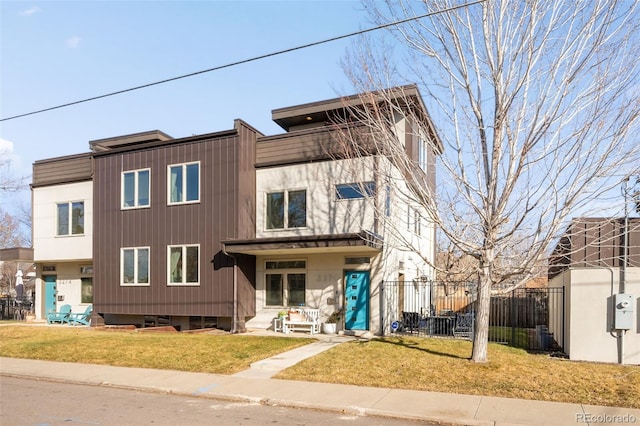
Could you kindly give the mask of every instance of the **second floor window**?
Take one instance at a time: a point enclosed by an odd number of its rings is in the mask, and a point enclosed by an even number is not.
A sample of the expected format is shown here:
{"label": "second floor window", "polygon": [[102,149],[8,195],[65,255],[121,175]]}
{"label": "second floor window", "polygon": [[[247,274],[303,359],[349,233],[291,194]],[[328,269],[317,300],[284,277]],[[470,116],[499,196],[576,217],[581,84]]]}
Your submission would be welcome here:
{"label": "second floor window", "polygon": [[122,285],[149,285],[149,247],[140,247],[138,248],[123,248],[121,251],[121,281]]}
{"label": "second floor window", "polygon": [[407,221],[406,223],[407,231],[413,231],[415,235],[422,236],[422,216],[419,210],[408,205],[407,210]]}
{"label": "second floor window", "polygon": [[124,172],[122,173],[122,208],[127,208],[148,207],[150,204],[150,170],[148,169]]}
{"label": "second floor window", "polygon": [[368,182],[354,183],[344,184],[340,184],[336,185],[336,199],[359,199],[374,196],[376,188],[375,182],[370,181]]}
{"label": "second floor window", "polygon": [[425,139],[420,138],[418,144],[418,165],[423,171],[427,172],[428,168],[428,157],[429,147]]}
{"label": "second floor window", "polygon": [[291,191],[285,191],[268,193],[266,197],[266,225],[267,229],[300,228],[306,227],[306,213],[307,209],[306,202],[306,190],[295,190]]}
{"label": "second floor window", "polygon": [[168,181],[168,196],[169,204],[190,203],[199,201],[200,197],[200,162],[191,163],[169,166]]}
{"label": "second floor window", "polygon": [[84,202],[69,202],[65,203],[57,203],[57,226],[56,235],[60,236],[75,235],[80,235],[84,234]]}

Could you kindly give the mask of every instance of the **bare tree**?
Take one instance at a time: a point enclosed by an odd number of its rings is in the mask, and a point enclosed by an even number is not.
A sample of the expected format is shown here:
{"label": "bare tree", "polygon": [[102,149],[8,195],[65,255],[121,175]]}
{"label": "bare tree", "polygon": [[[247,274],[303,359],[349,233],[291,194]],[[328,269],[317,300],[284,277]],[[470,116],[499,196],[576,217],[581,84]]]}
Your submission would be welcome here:
{"label": "bare tree", "polygon": [[0,193],[16,192],[27,188],[27,177],[23,176],[13,176],[10,168],[11,164],[11,160],[9,156],[9,153],[4,150],[0,150]]}
{"label": "bare tree", "polygon": [[[637,95],[640,85],[638,62],[640,45],[638,4],[634,1],[596,0],[486,1],[466,7],[446,10],[459,2],[446,0],[366,2],[365,6],[377,23],[393,22],[430,13],[427,17],[392,26],[384,41],[362,39],[343,64],[367,107],[354,110],[359,125],[367,127],[377,151],[385,156],[394,167],[418,182],[424,179],[421,167],[409,157],[389,117],[395,113],[408,114],[414,136],[433,141],[430,121],[410,107],[413,100],[387,88],[414,81],[426,96],[425,102],[444,148],[437,161],[438,181],[436,194],[426,185],[412,185],[402,194],[421,206],[460,256],[472,256],[479,287],[472,361],[486,363],[491,289],[512,279],[527,281],[565,228],[571,216],[584,214],[601,195],[618,186],[621,180],[639,171],[637,132],[640,104]],[[357,148],[360,139],[351,131],[342,133],[343,142]]]}
{"label": "bare tree", "polygon": [[20,220],[8,213],[4,211],[0,207],[0,248],[18,247],[27,244],[29,240],[23,231]]}

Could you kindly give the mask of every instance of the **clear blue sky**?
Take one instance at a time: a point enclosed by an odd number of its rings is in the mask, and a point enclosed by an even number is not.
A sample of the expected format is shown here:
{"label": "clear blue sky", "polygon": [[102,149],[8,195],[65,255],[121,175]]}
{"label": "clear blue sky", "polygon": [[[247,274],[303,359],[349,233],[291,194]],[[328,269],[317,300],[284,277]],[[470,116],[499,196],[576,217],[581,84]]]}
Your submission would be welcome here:
{"label": "clear blue sky", "polygon": [[[0,116],[4,118],[226,64],[371,27],[359,1],[2,1],[0,5]],[[339,65],[353,40],[347,39],[104,99],[0,123],[0,148],[11,154],[11,174],[30,175],[32,163],[37,160],[89,151],[87,141],[156,129],[178,137],[230,129],[235,118],[241,118],[267,135],[283,132],[271,120],[272,109],[325,99],[354,92]],[[7,209],[17,202],[29,202],[30,195],[27,189],[19,194],[0,196],[0,207]]]}

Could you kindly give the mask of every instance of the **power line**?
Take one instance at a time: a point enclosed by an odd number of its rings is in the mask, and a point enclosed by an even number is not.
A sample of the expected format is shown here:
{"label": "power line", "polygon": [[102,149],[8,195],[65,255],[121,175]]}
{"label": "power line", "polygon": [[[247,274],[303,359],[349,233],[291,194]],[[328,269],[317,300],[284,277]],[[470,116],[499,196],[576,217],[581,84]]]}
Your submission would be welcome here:
{"label": "power line", "polygon": [[7,121],[23,117],[63,108],[100,99],[134,91],[166,83],[190,77],[260,60],[307,48],[316,46],[382,29],[402,24],[427,17],[482,3],[487,0],[477,0],[471,2],[409,18],[346,34],[278,51],[242,60],[211,68],[166,79],[96,96],[51,107],[0,119],[0,122]]}

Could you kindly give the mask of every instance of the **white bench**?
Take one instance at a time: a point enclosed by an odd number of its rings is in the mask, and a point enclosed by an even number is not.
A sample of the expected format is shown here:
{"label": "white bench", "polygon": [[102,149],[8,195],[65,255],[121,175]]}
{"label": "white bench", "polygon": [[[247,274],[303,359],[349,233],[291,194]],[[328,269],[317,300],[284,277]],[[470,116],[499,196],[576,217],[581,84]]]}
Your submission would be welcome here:
{"label": "white bench", "polygon": [[308,331],[312,334],[319,333],[320,329],[320,309],[296,309],[289,311],[289,315],[283,321],[283,333],[290,333],[294,331]]}

